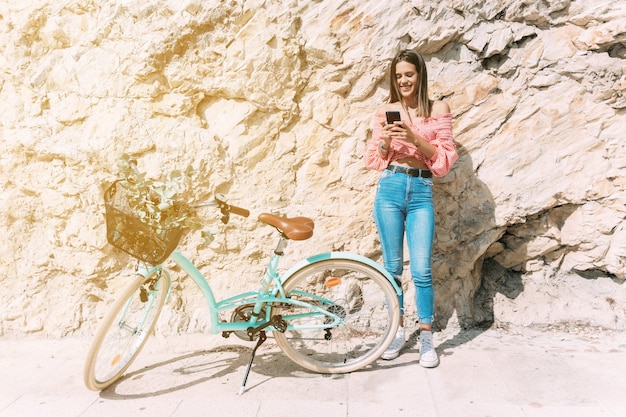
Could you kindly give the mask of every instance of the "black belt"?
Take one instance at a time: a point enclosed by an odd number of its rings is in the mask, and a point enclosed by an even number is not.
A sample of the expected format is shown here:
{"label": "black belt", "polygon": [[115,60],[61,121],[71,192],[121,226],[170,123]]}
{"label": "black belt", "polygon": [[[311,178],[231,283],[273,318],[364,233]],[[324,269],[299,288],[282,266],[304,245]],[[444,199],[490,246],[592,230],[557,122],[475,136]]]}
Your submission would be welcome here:
{"label": "black belt", "polygon": [[386,169],[391,171],[395,173],[396,172],[404,174],[412,177],[416,177],[431,178],[432,176],[432,172],[426,169],[411,168],[395,165],[389,165]]}

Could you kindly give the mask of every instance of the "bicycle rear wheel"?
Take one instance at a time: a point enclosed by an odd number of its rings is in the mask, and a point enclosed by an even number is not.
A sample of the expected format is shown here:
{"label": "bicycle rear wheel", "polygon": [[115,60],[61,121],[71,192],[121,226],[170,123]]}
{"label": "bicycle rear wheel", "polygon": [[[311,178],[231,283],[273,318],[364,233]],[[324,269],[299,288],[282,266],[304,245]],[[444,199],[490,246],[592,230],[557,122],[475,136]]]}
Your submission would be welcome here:
{"label": "bicycle rear wheel", "polygon": [[[332,314],[332,316],[313,311],[310,307],[286,304],[272,307],[272,315],[281,314],[289,327],[284,333],[273,331],[274,337],[281,350],[294,362],[307,369],[322,373],[346,373],[362,368],[379,358],[392,341],[398,328],[400,307],[396,292],[388,280],[377,269],[352,259],[330,259],[308,265],[297,271],[285,281],[284,286],[287,297],[314,305]],[[330,324],[339,317],[339,323]]]}
{"label": "bicycle rear wheel", "polygon": [[85,364],[84,375],[85,386],[92,390],[103,390],[118,380],[138,355],[152,332],[165,301],[170,284],[170,279],[167,273],[155,272],[147,277],[137,274],[134,281],[126,287],[104,318],[98,329],[90,347]]}

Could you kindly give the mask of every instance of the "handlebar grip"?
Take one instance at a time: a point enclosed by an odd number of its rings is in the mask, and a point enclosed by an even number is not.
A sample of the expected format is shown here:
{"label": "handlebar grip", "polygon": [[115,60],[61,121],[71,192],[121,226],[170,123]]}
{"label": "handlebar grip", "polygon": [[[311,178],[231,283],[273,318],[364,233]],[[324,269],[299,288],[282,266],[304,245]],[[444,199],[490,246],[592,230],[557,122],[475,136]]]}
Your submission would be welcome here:
{"label": "handlebar grip", "polygon": [[228,211],[234,214],[241,215],[239,216],[247,217],[250,215],[250,211],[246,209],[235,206],[229,205]]}
{"label": "handlebar grip", "polygon": [[229,213],[231,213],[245,217],[247,217],[250,215],[250,211],[246,209],[228,204],[225,199],[225,198],[222,194],[218,194],[215,196],[215,200],[218,204],[221,209],[223,214],[226,215]]}

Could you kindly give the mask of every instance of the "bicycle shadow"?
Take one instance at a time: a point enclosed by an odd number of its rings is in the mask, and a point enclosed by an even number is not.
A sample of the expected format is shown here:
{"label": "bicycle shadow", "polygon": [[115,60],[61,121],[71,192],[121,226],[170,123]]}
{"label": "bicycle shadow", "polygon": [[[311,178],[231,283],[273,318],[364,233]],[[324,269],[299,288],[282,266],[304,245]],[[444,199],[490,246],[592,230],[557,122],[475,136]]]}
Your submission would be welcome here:
{"label": "bicycle shadow", "polygon": [[[100,392],[100,397],[113,400],[128,400],[161,396],[192,387],[214,379],[222,378],[237,372],[240,368],[244,368],[247,364],[247,358],[252,349],[244,346],[236,345],[226,345],[211,349],[192,352],[160,361],[125,374],[117,381],[106,389]],[[137,385],[141,385],[143,392],[139,392]],[[146,380],[152,381],[146,384]]]}
{"label": "bicycle shadow", "polygon": [[[238,390],[241,385],[254,344],[248,345],[224,345],[209,349],[192,352],[159,361],[126,374],[108,388],[100,392],[100,398],[111,400],[132,400],[162,396],[187,389],[210,381],[225,380],[232,385],[232,392]],[[259,349],[253,363],[246,387],[246,393],[253,391],[275,378],[327,378],[340,379],[349,374],[322,374],[307,370],[294,363],[275,346],[264,346]],[[355,372],[371,372],[376,370],[390,368],[389,363],[380,364],[375,362]]]}

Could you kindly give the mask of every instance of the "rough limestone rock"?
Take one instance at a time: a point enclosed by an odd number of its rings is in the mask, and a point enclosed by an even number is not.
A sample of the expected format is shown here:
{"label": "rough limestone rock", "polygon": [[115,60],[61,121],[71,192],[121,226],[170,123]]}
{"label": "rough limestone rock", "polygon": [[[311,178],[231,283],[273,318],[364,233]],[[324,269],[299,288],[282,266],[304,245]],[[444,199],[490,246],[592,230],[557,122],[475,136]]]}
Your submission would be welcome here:
{"label": "rough limestone rock", "polygon": [[[115,178],[117,156],[124,151],[138,158],[141,168],[154,175],[204,159],[210,160],[211,187],[202,194],[224,193],[232,203],[252,210],[251,218],[234,218],[208,246],[195,233],[184,240],[182,248],[207,276],[219,297],[255,288],[277,237],[272,228],[255,221],[259,212],[268,211],[316,219],[315,236],[309,241],[291,243],[282,270],[304,256],[337,249],[359,253],[380,262],[380,247],[370,212],[378,173],[365,170],[361,156],[369,136],[369,116],[388,94],[386,73],[392,56],[402,48],[413,48],[426,55],[432,96],[450,103],[460,158],[449,175],[435,181],[437,224],[434,263],[438,327],[487,325],[514,326],[594,326],[625,330],[626,178],[626,3],[622,1],[550,0],[335,1],[273,0],[8,0],[0,3],[0,227],[3,242],[0,263],[0,334],[39,333],[53,337],[92,333],[107,304],[128,279],[123,272],[133,261],[106,243],[102,196],[105,184]],[[174,291],[157,331],[166,333],[206,331],[206,305],[191,281],[174,269]],[[410,277],[405,273],[405,285],[411,293]]]}

